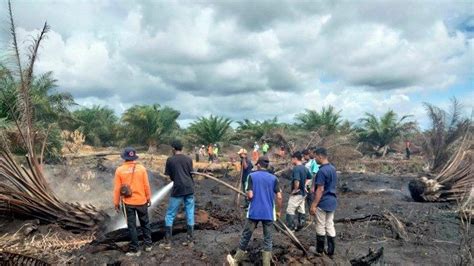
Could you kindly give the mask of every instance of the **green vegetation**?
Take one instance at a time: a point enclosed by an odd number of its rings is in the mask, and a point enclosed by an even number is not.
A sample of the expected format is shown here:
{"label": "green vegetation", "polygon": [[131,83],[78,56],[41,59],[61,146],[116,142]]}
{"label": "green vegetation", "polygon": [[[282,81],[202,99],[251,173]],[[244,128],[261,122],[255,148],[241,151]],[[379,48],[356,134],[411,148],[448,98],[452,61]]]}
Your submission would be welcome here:
{"label": "green vegetation", "polygon": [[148,145],[149,152],[155,151],[158,143],[159,142],[164,140],[169,141],[173,133],[179,129],[179,125],[176,121],[180,114],[180,112],[169,107],[162,107],[157,104],[152,105],[136,105],[126,110],[122,117],[122,124],[123,122],[122,131],[126,139],[127,143]]}
{"label": "green vegetation", "polygon": [[73,112],[74,118],[73,124],[70,128],[71,131],[78,130],[84,134],[85,138],[86,144],[96,146],[108,146],[116,144],[116,137],[118,126],[118,119],[113,110],[109,108],[100,106],[94,106],[90,108],[84,107]]}
{"label": "green vegetation", "polygon": [[202,117],[198,118],[195,122],[190,125],[188,132],[194,143],[195,144],[207,144],[220,142],[226,140],[230,137],[231,126],[229,125],[233,122],[230,119],[222,117],[216,116],[212,116],[206,117]]}
{"label": "green vegetation", "polygon": [[405,121],[411,116],[404,116],[399,119],[397,114],[391,110],[390,110],[379,118],[372,114],[366,112],[366,116],[359,121],[362,123],[357,129],[358,137],[359,142],[370,145],[375,152],[383,157],[385,156],[391,144],[396,140],[414,129],[414,123]]}
{"label": "green vegetation", "polygon": [[263,138],[265,134],[274,130],[282,127],[282,124],[278,123],[278,119],[276,117],[269,120],[265,120],[261,122],[257,121],[253,122],[248,119],[244,119],[243,121],[238,121],[238,126],[236,130],[236,134],[235,138],[240,139],[244,138],[249,139],[253,141],[259,141]]}
{"label": "green vegetation", "polygon": [[299,125],[303,128],[309,131],[315,131],[321,129],[324,131],[323,135],[334,133],[342,123],[342,119],[340,114],[341,110],[337,111],[333,106],[329,105],[328,107],[323,107],[320,113],[314,110],[307,110],[303,113],[296,115],[296,120],[300,121]]}

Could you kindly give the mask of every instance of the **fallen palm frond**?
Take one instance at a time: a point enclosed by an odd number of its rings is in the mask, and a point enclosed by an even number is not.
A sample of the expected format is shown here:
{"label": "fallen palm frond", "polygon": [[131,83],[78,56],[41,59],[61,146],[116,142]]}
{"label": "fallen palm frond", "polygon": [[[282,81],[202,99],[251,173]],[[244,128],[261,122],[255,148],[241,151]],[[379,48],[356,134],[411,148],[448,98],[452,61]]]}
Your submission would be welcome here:
{"label": "fallen palm frond", "polygon": [[412,181],[409,184],[409,188],[412,198],[416,201],[460,201],[465,198],[465,195],[470,195],[468,201],[472,201],[474,186],[474,153],[472,135],[468,130],[463,138],[457,151],[434,178],[429,178],[425,176]]}
{"label": "fallen palm frond", "polygon": [[51,261],[65,261],[63,254],[78,249],[95,240],[95,236],[91,233],[76,235],[61,235],[58,233],[49,232],[45,234],[33,234],[26,236],[20,232],[22,229],[13,234],[6,234],[0,237],[0,266],[3,259],[10,263],[16,262],[12,265],[49,265],[42,260]]}
{"label": "fallen palm frond", "polygon": [[[0,215],[30,218],[37,218],[44,222],[57,223],[63,227],[77,232],[95,230],[101,222],[105,220],[107,216],[104,212],[96,210],[93,206],[85,206],[78,204],[65,203],[58,199],[45,180],[36,152],[35,137],[37,130],[33,121],[34,109],[31,100],[31,83],[33,76],[34,63],[37,57],[39,47],[49,28],[46,22],[37,38],[33,40],[29,52],[27,69],[23,70],[20,57],[11,5],[9,1],[10,26],[18,71],[19,81],[17,88],[17,106],[10,106],[9,110],[17,131],[21,138],[21,143],[27,151],[26,166],[16,162],[7,145],[0,145],[0,180],[4,181],[0,186]],[[4,139],[4,135],[0,134],[0,139]]]}

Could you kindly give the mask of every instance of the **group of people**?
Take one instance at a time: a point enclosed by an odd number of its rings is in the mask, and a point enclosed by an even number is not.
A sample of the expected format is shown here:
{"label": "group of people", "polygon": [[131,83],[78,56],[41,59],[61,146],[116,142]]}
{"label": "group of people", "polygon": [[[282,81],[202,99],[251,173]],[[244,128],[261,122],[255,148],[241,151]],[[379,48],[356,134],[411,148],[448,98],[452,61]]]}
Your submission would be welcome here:
{"label": "group of people", "polygon": [[[336,190],[337,176],[335,167],[328,161],[328,156],[326,148],[312,148],[291,154],[291,159],[293,166],[291,173],[291,183],[286,211],[286,222],[290,230],[301,230],[307,223],[307,216],[308,210],[316,223],[316,253],[321,254],[325,253],[330,257],[334,255],[336,234],[333,221],[337,203]],[[227,260],[232,266],[244,259],[246,255],[246,250],[253,233],[260,222],[263,226],[264,238],[264,244],[262,256],[263,265],[270,265],[272,250],[273,223],[282,216],[283,200],[283,193],[280,187],[280,180],[274,175],[268,155],[259,156],[254,166],[245,149],[241,149],[238,153],[241,160],[241,167],[242,189],[246,195],[244,207],[247,212],[247,218],[237,251],[234,256],[228,255]],[[128,256],[140,256],[136,227],[136,215],[143,230],[145,251],[150,251],[152,245],[148,214],[147,210],[151,203],[150,198],[151,194],[145,167],[136,163],[138,157],[134,148],[126,148],[123,153],[124,164],[117,169],[115,174],[114,203],[117,212],[122,209],[127,218],[127,223],[131,241]],[[165,173],[174,182],[165,218],[165,241],[159,246],[167,249],[171,248],[172,225],[180,206],[183,202],[187,221],[187,239],[182,245],[192,245],[194,228],[194,181],[192,176],[193,166],[192,159],[182,153],[183,146],[180,141],[172,141],[173,155],[166,160]]]}
{"label": "group of people", "polygon": [[206,149],[205,145],[200,145],[202,146],[198,149],[196,146],[194,150],[196,163],[197,162],[199,162],[201,158],[205,158],[207,155],[209,164],[218,160],[219,152],[219,148],[217,144],[209,144]]}
{"label": "group of people", "polygon": [[[306,226],[307,208],[311,215],[315,217],[316,227],[316,252],[320,255],[324,253],[331,257],[334,255],[336,234],[333,220],[337,204],[336,190],[337,178],[336,169],[328,160],[328,154],[326,148],[313,148],[302,151],[298,151],[292,154],[291,188],[286,211],[286,222],[290,230],[299,230]],[[246,155],[246,151],[242,148],[239,152],[241,162],[243,188],[247,195],[248,207],[246,224],[240,240],[239,248],[234,256],[228,255],[227,260],[230,265],[236,265],[245,258],[247,247],[253,232],[259,223],[263,225],[264,243],[262,255],[263,265],[270,265],[272,248],[272,242],[273,222],[282,216],[283,197],[278,178],[271,171],[269,158],[265,156],[260,157],[256,164],[256,170],[252,172],[252,166]],[[325,248],[327,240],[327,250]]]}

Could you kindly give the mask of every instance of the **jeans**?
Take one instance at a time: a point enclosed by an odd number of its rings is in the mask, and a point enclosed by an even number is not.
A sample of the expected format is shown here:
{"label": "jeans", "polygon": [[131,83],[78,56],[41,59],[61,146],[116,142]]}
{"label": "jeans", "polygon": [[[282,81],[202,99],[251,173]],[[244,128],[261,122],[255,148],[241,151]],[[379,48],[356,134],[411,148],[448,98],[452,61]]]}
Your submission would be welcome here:
{"label": "jeans", "polygon": [[194,214],[195,204],[194,195],[192,194],[190,195],[183,196],[177,197],[170,197],[167,212],[165,218],[165,222],[166,226],[172,227],[175,218],[179,208],[181,204],[184,200],[184,204],[187,221],[187,225],[192,226],[194,226]]}
{"label": "jeans", "polygon": [[127,220],[127,224],[131,241],[130,246],[130,251],[138,251],[139,246],[138,242],[138,238],[136,224],[136,216],[138,216],[143,235],[144,241],[145,246],[151,246],[152,244],[150,224],[149,225],[148,209],[147,205],[138,206],[132,205],[125,205]]}
{"label": "jeans", "polygon": [[264,245],[263,250],[266,251],[271,252],[272,250],[273,225],[273,221],[269,221],[257,220],[247,219],[245,227],[243,232],[241,236],[239,247],[242,251],[246,249],[254,231],[257,227],[258,223],[261,222],[263,226],[264,240]]}

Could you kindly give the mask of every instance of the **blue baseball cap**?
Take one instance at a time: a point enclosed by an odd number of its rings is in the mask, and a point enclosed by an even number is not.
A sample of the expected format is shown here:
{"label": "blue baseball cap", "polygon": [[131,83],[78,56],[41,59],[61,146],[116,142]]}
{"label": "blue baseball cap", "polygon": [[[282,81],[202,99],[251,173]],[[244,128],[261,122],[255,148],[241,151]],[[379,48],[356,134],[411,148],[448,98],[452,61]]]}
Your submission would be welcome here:
{"label": "blue baseball cap", "polygon": [[132,147],[128,147],[124,149],[121,155],[121,158],[127,161],[133,161],[138,159],[139,158],[137,154],[136,155],[136,150]]}

